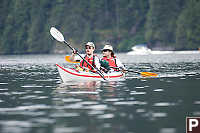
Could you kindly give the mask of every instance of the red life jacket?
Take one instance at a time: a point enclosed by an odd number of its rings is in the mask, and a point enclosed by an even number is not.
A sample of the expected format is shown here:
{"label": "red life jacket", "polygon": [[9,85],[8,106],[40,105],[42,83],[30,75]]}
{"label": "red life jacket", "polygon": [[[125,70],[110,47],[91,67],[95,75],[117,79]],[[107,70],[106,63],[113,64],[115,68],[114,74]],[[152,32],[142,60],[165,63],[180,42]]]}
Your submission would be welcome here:
{"label": "red life jacket", "polygon": [[[95,62],[95,55],[93,55],[90,59],[87,55],[83,58],[86,60],[95,68],[96,67]],[[88,70],[91,70],[92,72],[93,68],[87,64],[83,59],[80,63],[81,68],[82,67],[86,67],[90,69]]]}
{"label": "red life jacket", "polygon": [[[108,61],[110,67],[117,67],[116,61],[116,57],[113,58],[113,57],[110,58],[104,57],[100,60],[104,60]],[[116,71],[117,71],[117,69],[113,69]]]}

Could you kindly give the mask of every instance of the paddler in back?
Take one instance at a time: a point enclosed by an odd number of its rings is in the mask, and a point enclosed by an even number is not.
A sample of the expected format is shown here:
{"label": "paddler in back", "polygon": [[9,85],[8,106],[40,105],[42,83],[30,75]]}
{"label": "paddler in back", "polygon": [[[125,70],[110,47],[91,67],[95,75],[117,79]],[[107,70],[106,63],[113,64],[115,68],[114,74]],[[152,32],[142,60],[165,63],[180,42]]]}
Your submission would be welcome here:
{"label": "paddler in back", "polygon": [[[100,65],[99,58],[94,54],[95,48],[95,46],[93,42],[89,42],[85,44],[85,54],[84,59],[88,61],[94,68],[100,69]],[[96,72],[96,70],[94,70],[91,66],[90,67],[86,61],[83,60],[81,61],[79,66],[77,66],[75,67],[79,70],[89,71]],[[75,49],[74,49],[71,56],[70,55],[70,60],[73,61],[75,61],[75,56],[77,52]]]}
{"label": "paddler in back", "polygon": [[114,56],[113,48],[110,44],[106,44],[102,50],[103,56],[103,57],[100,62],[101,64],[101,70],[105,71],[103,72],[113,71],[117,71],[122,70],[122,72],[125,68],[124,66],[118,58],[116,58],[115,54]]}

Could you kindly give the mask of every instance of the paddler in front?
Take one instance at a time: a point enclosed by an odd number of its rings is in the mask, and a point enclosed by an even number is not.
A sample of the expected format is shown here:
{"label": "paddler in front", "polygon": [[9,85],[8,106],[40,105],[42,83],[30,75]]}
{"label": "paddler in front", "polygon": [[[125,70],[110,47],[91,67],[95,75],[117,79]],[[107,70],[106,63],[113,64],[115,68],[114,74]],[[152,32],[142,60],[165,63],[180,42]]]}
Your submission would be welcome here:
{"label": "paddler in front", "polygon": [[103,57],[100,62],[101,64],[101,70],[103,70],[105,72],[113,71],[117,71],[121,70],[121,71],[125,70],[125,67],[118,58],[116,58],[115,54],[114,56],[113,48],[110,44],[106,44],[102,50],[103,56]]}
{"label": "paddler in front", "polygon": [[[95,46],[93,42],[89,42],[85,44],[85,54],[84,59],[88,61],[94,68],[100,69],[100,65],[99,58],[94,54],[95,48]],[[76,69],[78,70],[85,71],[89,72],[88,71],[96,72],[96,70],[95,70],[90,66],[83,60],[81,61],[79,67],[77,64]],[[70,55],[70,60],[73,61],[75,61],[75,56],[77,51],[74,49],[71,56]]]}

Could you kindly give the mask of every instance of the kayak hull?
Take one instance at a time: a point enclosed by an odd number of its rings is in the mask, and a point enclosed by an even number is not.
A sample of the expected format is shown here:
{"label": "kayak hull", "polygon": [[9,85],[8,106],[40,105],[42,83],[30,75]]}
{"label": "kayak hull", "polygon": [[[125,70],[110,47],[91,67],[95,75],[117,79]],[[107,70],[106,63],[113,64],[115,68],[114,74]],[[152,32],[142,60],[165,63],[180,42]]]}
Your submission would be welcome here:
{"label": "kayak hull", "polygon": [[[88,72],[78,71],[72,68],[65,68],[57,64],[56,64],[59,74],[63,82],[65,82],[73,80],[79,81],[83,81],[90,80],[88,81],[94,80],[98,80],[96,81],[103,80],[104,80],[100,75],[96,73]],[[104,73],[104,78],[108,80],[117,80],[124,79],[124,74],[121,72],[110,72],[112,73],[107,73],[109,74]]]}

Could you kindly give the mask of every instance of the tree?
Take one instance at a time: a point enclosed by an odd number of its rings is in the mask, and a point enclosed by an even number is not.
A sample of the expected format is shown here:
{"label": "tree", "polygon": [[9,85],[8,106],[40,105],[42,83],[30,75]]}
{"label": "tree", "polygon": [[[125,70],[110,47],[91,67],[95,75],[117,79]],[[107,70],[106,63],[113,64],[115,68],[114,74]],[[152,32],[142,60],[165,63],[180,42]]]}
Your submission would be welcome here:
{"label": "tree", "polygon": [[159,46],[159,47],[172,46],[175,44],[175,38],[176,22],[178,15],[182,8],[182,0],[170,0],[166,1],[154,0],[150,0],[150,9],[147,15],[146,27],[146,31],[145,36],[146,40],[150,43],[152,47]]}
{"label": "tree", "polygon": [[199,15],[200,9],[200,1],[196,0],[190,0],[192,1],[188,1],[187,6],[183,11],[179,17],[177,21],[177,25],[178,25],[176,32],[176,48],[179,49],[196,49],[200,47],[200,36],[199,38],[200,32],[200,13]]}

